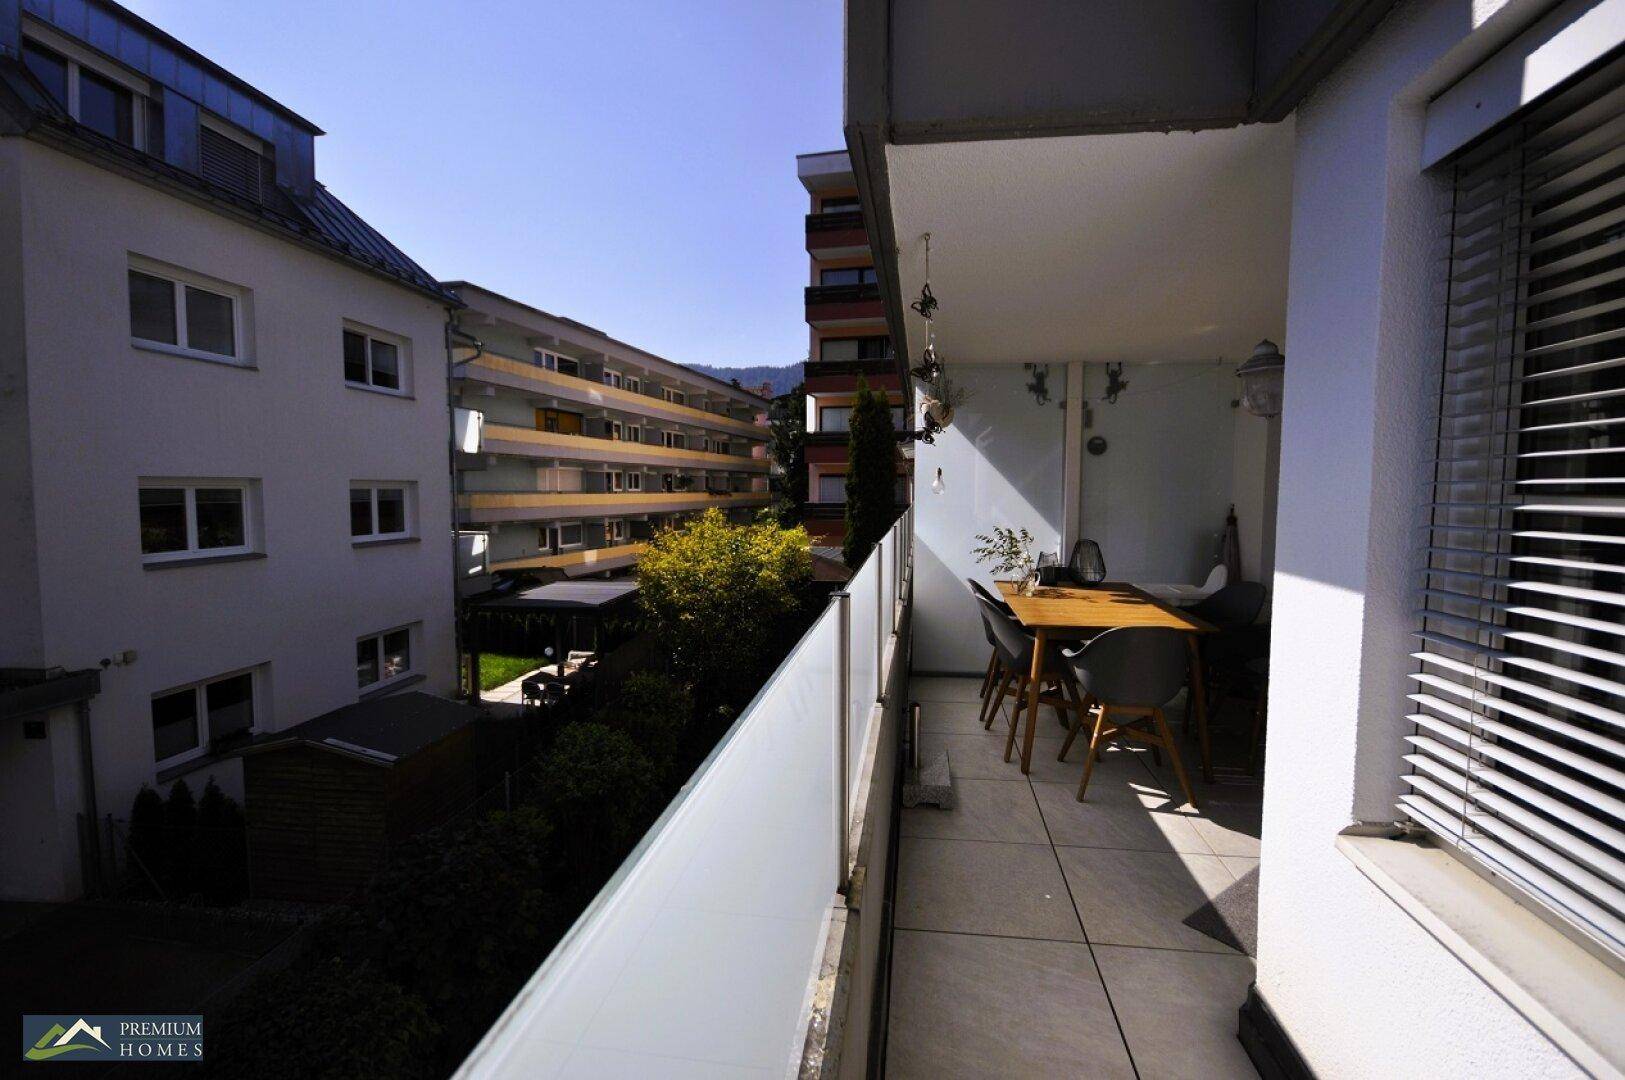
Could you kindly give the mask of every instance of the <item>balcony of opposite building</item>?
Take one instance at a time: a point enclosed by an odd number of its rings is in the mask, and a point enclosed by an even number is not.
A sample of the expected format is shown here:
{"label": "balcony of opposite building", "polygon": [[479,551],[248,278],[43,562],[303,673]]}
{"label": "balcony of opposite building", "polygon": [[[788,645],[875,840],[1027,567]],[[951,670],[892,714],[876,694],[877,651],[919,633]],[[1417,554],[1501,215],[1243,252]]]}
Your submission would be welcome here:
{"label": "balcony of opposite building", "polygon": [[713,507],[724,509],[764,506],[772,499],[769,491],[713,492],[703,490],[632,492],[574,492],[500,491],[468,492],[456,496],[461,522],[471,524],[593,516],[612,516],[706,510]]}
{"label": "balcony of opposite building", "polygon": [[811,213],[806,216],[806,249],[809,254],[824,258],[861,254],[868,250],[868,240],[861,210]]}
{"label": "balcony of opposite building", "polygon": [[523,457],[618,464],[641,464],[659,467],[707,469],[766,474],[770,463],[766,458],[673,447],[584,435],[544,431],[514,425],[486,422],[482,429],[481,452],[514,455]]}
{"label": "balcony of opposite building", "polygon": [[817,285],[806,287],[804,296],[807,322],[816,327],[822,327],[882,320],[885,315],[877,283]]}

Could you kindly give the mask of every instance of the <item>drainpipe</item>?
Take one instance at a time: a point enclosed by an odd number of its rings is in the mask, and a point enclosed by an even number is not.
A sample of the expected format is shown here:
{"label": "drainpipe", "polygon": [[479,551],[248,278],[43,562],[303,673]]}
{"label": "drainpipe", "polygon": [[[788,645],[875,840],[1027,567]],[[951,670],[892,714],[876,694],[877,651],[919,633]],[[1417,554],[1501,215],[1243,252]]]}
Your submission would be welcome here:
{"label": "drainpipe", "polygon": [[[454,338],[460,338],[472,344],[475,350],[474,360],[484,353],[483,341],[459,328],[456,322],[456,309],[448,306],[445,341],[447,361],[446,376],[448,472],[452,503],[453,584],[454,610],[454,648],[460,680],[464,669],[462,623],[464,615],[461,590],[459,531],[459,512],[456,504],[457,478],[456,406],[453,396],[454,372],[457,365],[454,355]],[[477,665],[469,665],[469,687],[467,697],[470,703],[477,706],[480,702]]]}
{"label": "drainpipe", "polygon": [[101,895],[102,872],[98,809],[96,795],[96,780],[93,761],[89,700],[83,698],[74,703],[78,730],[83,796],[83,811],[86,816],[85,833],[92,845],[93,855],[81,861],[92,879],[84,883],[85,890],[93,895]]}

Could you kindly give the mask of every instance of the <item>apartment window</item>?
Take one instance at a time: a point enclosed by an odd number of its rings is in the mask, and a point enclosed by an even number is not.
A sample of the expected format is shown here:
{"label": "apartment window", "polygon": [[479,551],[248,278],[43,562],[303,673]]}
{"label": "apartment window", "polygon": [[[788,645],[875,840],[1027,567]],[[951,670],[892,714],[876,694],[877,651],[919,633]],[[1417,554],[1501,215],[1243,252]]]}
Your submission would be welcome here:
{"label": "apartment window", "polygon": [[669,388],[663,388],[664,400],[670,403],[682,404],[686,404],[687,398],[684,392],[675,389]]}
{"label": "apartment window", "polygon": [[1625,959],[1625,909],[1620,758],[1625,756],[1625,618],[1625,493],[1625,369],[1619,360],[1625,317],[1619,186],[1625,142],[1608,103],[1625,79],[1625,60],[1615,60],[1491,135],[1448,166],[1453,188],[1443,371],[1427,545],[1421,561],[1422,611],[1418,620],[1399,808],[1405,816],[1523,898],[1552,912],[1594,947]]}
{"label": "apartment window", "polygon": [[874,284],[878,281],[874,267],[845,268],[826,269],[820,270],[820,286]]}
{"label": "apartment window", "polygon": [[817,495],[816,501],[823,503],[845,503],[845,484],[846,478],[844,474],[822,474],[818,476]]}
{"label": "apartment window", "polygon": [[542,549],[553,553],[581,547],[583,542],[583,528],[581,522],[561,522],[543,527],[539,533],[539,545]]}
{"label": "apartment window", "polygon": [[624,376],[624,388],[629,391],[636,393],[642,393],[641,382],[639,378],[630,376]]}
{"label": "apartment window", "polygon": [[580,435],[583,429],[582,415],[553,409],[535,409],[536,429],[548,432]]}
{"label": "apartment window", "polygon": [[208,480],[193,482],[150,481],[141,483],[138,493],[141,550],[144,562],[156,563],[186,558],[229,556],[252,552],[253,542],[249,484],[241,482]]}
{"label": "apartment window", "polygon": [[608,436],[612,441],[622,441],[624,437],[624,428],[622,423],[617,421],[610,421],[607,426]]}
{"label": "apartment window", "polygon": [[353,483],[350,488],[350,533],[354,540],[380,540],[404,538],[411,535],[410,483]]}
{"label": "apartment window", "polygon": [[160,270],[145,263],[132,264],[127,273],[131,344],[201,359],[243,363],[241,293],[234,288],[172,270]]}
{"label": "apartment window", "polygon": [[357,688],[364,690],[383,687],[412,675],[412,627],[402,627],[396,629],[358,639],[356,643]]}
{"label": "apartment window", "polygon": [[628,472],[625,478],[627,491],[636,492],[641,492],[643,488],[643,475],[639,472]]}
{"label": "apartment window", "polygon": [[606,489],[611,492],[621,492],[624,488],[624,473],[620,471],[610,471],[606,473]]}
{"label": "apartment window", "polygon": [[246,671],[207,680],[154,695],[150,702],[155,762],[162,763],[197,755],[246,735],[253,730],[255,718],[255,671]]}
{"label": "apartment window", "polygon": [[403,392],[402,346],[399,339],[388,339],[360,329],[345,328],[342,333],[344,380],[351,385],[395,393]]}
{"label": "apartment window", "polygon": [[683,432],[662,431],[662,445],[668,448],[683,449],[687,449],[686,436]]}
{"label": "apartment window", "polygon": [[66,58],[26,38],[22,45],[23,62],[27,68],[62,108],[69,109],[70,65]]}
{"label": "apartment window", "polygon": [[162,152],[162,125],[148,125],[154,117],[154,102],[119,77],[113,67],[86,62],[30,39],[24,39],[22,49],[24,64],[61,107],[81,125],[111,140],[156,154]]}
{"label": "apartment window", "polygon": [[624,543],[626,539],[626,521],[622,519],[605,519],[604,526],[606,543]]}
{"label": "apartment window", "polygon": [[822,432],[848,432],[853,406],[820,406],[818,410],[819,421],[818,430]]}
{"label": "apartment window", "polygon": [[245,140],[204,121],[199,128],[199,170],[203,178],[231,192],[256,202],[262,200],[264,176],[266,171],[264,155],[260,150],[247,144]]}
{"label": "apartment window", "polygon": [[624,430],[625,441],[633,443],[641,443],[641,430],[639,426],[635,425],[627,425]]}
{"label": "apartment window", "polygon": [[819,213],[830,213],[847,212],[859,210],[861,205],[859,197],[855,195],[849,196],[832,196],[821,199],[819,205]]}
{"label": "apartment window", "polygon": [[553,358],[553,366],[559,373],[580,377],[580,363],[576,359],[555,354]]}
{"label": "apartment window", "polygon": [[605,385],[617,388],[621,388],[623,384],[622,374],[608,369],[604,369],[602,378]]}
{"label": "apartment window", "polygon": [[891,358],[893,354],[888,336],[865,336],[867,337],[831,338],[820,340],[820,361],[848,361]]}
{"label": "apartment window", "polygon": [[130,90],[92,72],[81,69],[79,87],[79,122],[110,138],[127,145],[135,146],[134,123],[134,96]]}

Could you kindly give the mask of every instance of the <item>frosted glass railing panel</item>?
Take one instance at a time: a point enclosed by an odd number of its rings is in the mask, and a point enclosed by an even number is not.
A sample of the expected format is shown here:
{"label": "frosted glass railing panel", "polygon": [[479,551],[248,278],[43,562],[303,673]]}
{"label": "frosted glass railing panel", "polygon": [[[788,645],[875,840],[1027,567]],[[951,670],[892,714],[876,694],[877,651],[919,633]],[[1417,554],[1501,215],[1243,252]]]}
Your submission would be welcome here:
{"label": "frosted glass railing panel", "polygon": [[836,606],[829,607],[691,782],[603,891],[464,1065],[465,1075],[539,1078],[755,1075],[783,1076],[798,1061],[804,1037],[802,1008],[819,963],[824,926],[837,883],[835,699]]}
{"label": "frosted glass railing panel", "polygon": [[848,721],[849,742],[848,771],[849,793],[854,801],[857,797],[857,777],[861,767],[871,710],[876,700],[876,658],[877,618],[876,579],[878,575],[878,561],[872,553],[846,586],[850,595],[851,645]]}

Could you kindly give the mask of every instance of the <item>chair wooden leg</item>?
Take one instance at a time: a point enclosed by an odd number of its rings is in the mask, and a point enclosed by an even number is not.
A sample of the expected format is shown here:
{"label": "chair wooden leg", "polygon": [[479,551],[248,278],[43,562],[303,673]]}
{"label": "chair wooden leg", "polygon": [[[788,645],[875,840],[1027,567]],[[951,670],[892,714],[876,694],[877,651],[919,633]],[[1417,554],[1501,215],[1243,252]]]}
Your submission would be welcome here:
{"label": "chair wooden leg", "polygon": [[991,654],[978,697],[985,699],[991,690],[994,682],[997,668],[997,650]]}
{"label": "chair wooden leg", "polygon": [[1103,703],[1098,710],[1086,758],[1084,771],[1077,792],[1076,801],[1083,801],[1093,768],[1098,756],[1099,749],[1107,723],[1109,709]]}
{"label": "chair wooden leg", "polygon": [[1021,714],[1028,705],[1028,687],[1031,680],[1026,673],[1020,673],[1018,687],[1016,691],[1016,701],[1012,712],[1008,730],[1003,760],[1009,762],[1012,758],[1016,734],[1019,724]]}
{"label": "chair wooden leg", "polygon": [[983,706],[983,714],[980,718],[983,722],[984,729],[990,729],[992,722],[1009,691],[1011,684],[1015,677],[1015,672],[1006,672],[997,692],[989,695]]}
{"label": "chair wooden leg", "polygon": [[1075,716],[1069,732],[1060,749],[1057,760],[1065,761],[1066,756],[1083,727],[1085,723],[1093,720],[1088,710],[1080,709]]}
{"label": "chair wooden leg", "polygon": [[1180,755],[1161,708],[1152,710],[1152,718],[1158,734],[1166,745],[1174,772],[1188,803],[1193,807],[1198,805],[1182,763]]}

